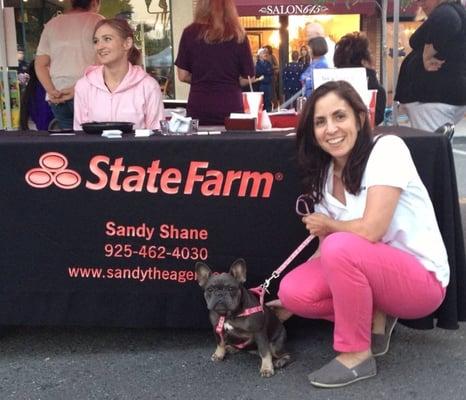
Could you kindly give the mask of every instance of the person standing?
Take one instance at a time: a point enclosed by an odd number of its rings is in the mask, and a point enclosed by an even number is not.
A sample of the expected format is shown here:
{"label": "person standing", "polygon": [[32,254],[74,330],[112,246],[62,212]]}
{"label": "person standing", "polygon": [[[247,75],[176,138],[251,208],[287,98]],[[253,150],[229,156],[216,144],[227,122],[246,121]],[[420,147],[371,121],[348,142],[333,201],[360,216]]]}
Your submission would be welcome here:
{"label": "person standing", "polygon": [[248,38],[240,23],[234,0],[198,0],[196,8],[194,22],[184,29],[180,42],[178,54],[175,63],[179,80],[186,83],[190,84],[190,89],[187,107],[187,116],[198,119],[201,125],[223,125],[226,117],[233,113],[243,112],[241,85],[248,84],[248,77],[254,78],[255,73],[254,64]]}
{"label": "person standing", "polygon": [[377,90],[377,94],[375,112],[375,124],[377,125],[383,122],[384,118],[386,103],[386,92],[382,85],[378,81],[376,72],[373,66],[373,62],[369,47],[369,40],[365,34],[358,32],[345,34],[337,43],[335,47],[334,60],[334,64],[336,68],[360,67],[364,67],[366,71],[368,89]]}
{"label": "person standing", "polygon": [[401,66],[396,89],[395,99],[404,105],[412,127],[429,131],[434,131],[446,123],[456,124],[463,119],[466,111],[466,11],[460,0],[420,0],[419,3],[427,17],[421,26],[414,32],[409,41],[412,51],[404,60]]}
{"label": "person standing", "polygon": [[314,88],[314,84],[313,73],[315,69],[328,68],[327,60],[325,59],[328,49],[325,39],[319,36],[314,38],[309,41],[309,45],[311,50],[311,62],[307,69],[301,74],[301,82],[305,90],[305,97],[309,98]]}
{"label": "person standing", "polygon": [[28,68],[28,82],[21,96],[20,117],[20,126],[22,130],[30,130],[30,122],[32,122],[37,130],[47,130],[51,121],[53,120],[54,116],[49,104],[45,99],[45,91],[36,76],[34,64],[34,60],[32,60]]}
{"label": "person standing", "polygon": [[256,76],[262,77],[259,84],[259,91],[264,93],[264,109],[268,112],[272,111],[273,88],[273,78],[274,72],[270,54],[267,48],[261,48],[258,53],[258,58],[255,69]]}
{"label": "person standing", "polygon": [[53,113],[61,128],[66,129],[73,128],[73,108],[74,86],[78,79],[82,77],[85,68],[95,62],[95,53],[93,48],[92,39],[95,27],[98,21],[102,20],[104,17],[98,14],[100,7],[100,0],[71,0],[71,9],[63,14],[57,16],[50,20],[45,26],[40,39],[35,60],[35,69],[37,77],[46,91],[46,99],[50,102]]}
{"label": "person standing", "polygon": [[300,63],[302,63],[307,69],[307,67],[310,63],[311,60],[310,51],[309,47],[306,45],[304,45],[300,47],[300,55],[298,61]]}
{"label": "person standing", "polygon": [[90,66],[86,69],[84,77],[77,81],[75,88],[74,115],[74,130],[81,130],[81,124],[94,121],[101,122],[121,121],[134,123],[134,128],[155,129],[160,128],[160,122],[164,117],[164,109],[160,87],[156,80],[146,73],[139,65],[141,61],[141,54],[134,44],[134,33],[126,20],[116,18],[99,21],[96,26],[93,41],[99,65]]}
{"label": "person standing", "polygon": [[333,57],[335,48],[335,42],[328,37],[325,33],[323,26],[319,23],[315,22],[309,22],[305,24],[305,29],[307,40],[309,41],[314,38],[319,37],[323,37],[327,45],[328,50],[326,56],[325,54],[325,59],[329,69],[334,67],[333,61]]}
{"label": "person standing", "polygon": [[299,62],[299,52],[295,50],[292,53],[292,61],[287,64],[283,70],[282,75],[283,88],[285,99],[285,101],[289,99],[299,91],[302,87],[300,77],[305,67],[304,64]]}

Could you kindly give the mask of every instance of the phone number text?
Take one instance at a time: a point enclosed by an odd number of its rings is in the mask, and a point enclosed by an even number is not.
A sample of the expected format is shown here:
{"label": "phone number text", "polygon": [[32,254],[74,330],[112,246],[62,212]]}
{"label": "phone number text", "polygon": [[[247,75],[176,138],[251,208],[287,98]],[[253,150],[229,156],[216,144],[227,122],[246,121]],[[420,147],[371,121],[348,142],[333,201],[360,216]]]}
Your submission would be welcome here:
{"label": "phone number text", "polygon": [[110,258],[124,258],[139,257],[151,259],[165,259],[169,257],[177,259],[188,260],[207,260],[208,256],[208,249],[203,247],[202,248],[194,247],[184,247],[178,246],[170,250],[163,246],[148,245],[134,246],[130,244],[104,244],[104,256]]}

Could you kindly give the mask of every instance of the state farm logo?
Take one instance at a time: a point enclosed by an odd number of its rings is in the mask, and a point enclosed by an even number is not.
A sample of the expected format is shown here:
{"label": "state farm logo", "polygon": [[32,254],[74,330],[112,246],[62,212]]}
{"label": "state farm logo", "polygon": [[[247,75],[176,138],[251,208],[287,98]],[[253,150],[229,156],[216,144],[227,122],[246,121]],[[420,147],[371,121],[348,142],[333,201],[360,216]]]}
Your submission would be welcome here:
{"label": "state farm logo", "polygon": [[50,152],[41,156],[39,160],[40,168],[34,168],[28,171],[25,176],[26,182],[31,186],[37,188],[46,188],[53,184],[62,189],[73,189],[79,186],[81,179],[80,175],[75,170],[67,169],[68,161],[66,157],[59,153],[54,152]]}
{"label": "state farm logo", "polygon": [[[208,197],[256,197],[269,198],[275,182],[285,179],[281,172],[276,173],[242,170],[228,170],[224,171],[210,168],[210,163],[206,161],[190,161],[186,168],[182,169],[162,166],[161,160],[152,160],[150,164],[145,166],[137,165],[127,165],[123,157],[113,159],[104,155],[96,155],[89,161],[89,172],[91,176],[85,183],[85,188],[92,191],[108,190],[119,192],[132,192],[161,193],[168,195],[182,194],[187,195],[198,194]],[[46,188],[53,184],[62,189],[72,189],[78,187],[81,182],[81,176],[76,172],[67,168],[68,164],[67,158],[63,155],[55,152],[49,152],[40,157],[39,164],[42,168],[33,168],[26,173],[25,180],[30,186],[41,189]]]}

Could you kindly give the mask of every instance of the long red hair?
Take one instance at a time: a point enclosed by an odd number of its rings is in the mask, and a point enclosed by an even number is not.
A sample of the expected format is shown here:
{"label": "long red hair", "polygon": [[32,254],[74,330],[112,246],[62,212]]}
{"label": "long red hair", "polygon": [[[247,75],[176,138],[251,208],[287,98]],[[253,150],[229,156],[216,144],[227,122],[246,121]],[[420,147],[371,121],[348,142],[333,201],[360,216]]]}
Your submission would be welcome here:
{"label": "long red hair", "polygon": [[239,43],[244,41],[246,34],[244,29],[240,23],[236,7],[234,0],[198,0],[195,15],[194,22],[202,25],[200,36],[206,43],[217,43],[231,40],[235,40]]}

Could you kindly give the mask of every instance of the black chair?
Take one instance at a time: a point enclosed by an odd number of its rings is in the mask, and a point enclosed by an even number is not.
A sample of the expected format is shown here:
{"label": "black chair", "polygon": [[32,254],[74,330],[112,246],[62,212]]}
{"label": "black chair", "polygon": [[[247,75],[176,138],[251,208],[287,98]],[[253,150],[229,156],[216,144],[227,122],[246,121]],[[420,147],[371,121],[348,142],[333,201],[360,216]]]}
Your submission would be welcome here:
{"label": "black chair", "polygon": [[446,123],[440,127],[434,132],[439,133],[445,136],[451,141],[453,138],[455,131],[455,125],[451,123]]}

